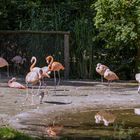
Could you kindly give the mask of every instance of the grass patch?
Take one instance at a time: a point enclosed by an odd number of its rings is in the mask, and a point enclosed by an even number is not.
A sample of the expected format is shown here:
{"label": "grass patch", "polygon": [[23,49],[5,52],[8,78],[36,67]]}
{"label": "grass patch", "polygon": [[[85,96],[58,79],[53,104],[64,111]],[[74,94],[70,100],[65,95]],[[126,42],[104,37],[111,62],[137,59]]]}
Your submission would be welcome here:
{"label": "grass patch", "polygon": [[11,128],[5,127],[1,128],[0,129],[0,140],[37,140],[34,138],[32,138],[27,135],[26,135]]}

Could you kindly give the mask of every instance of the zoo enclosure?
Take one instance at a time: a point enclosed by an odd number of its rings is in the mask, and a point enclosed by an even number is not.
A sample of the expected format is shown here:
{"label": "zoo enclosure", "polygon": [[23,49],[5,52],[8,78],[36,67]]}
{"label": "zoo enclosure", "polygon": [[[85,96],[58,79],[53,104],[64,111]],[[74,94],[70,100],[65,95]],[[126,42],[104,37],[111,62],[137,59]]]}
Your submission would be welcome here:
{"label": "zoo enclosure", "polygon": [[42,64],[43,64],[42,59],[41,57],[40,59],[40,55],[45,58],[48,55],[52,55],[54,58],[54,60],[59,61],[63,64],[65,68],[64,73],[64,78],[67,79],[69,78],[69,38],[70,32],[58,31],[0,31],[0,55],[7,59],[10,63],[11,58],[15,55],[21,55],[27,57],[28,61],[30,58],[30,57],[34,55],[38,57],[38,62]]}

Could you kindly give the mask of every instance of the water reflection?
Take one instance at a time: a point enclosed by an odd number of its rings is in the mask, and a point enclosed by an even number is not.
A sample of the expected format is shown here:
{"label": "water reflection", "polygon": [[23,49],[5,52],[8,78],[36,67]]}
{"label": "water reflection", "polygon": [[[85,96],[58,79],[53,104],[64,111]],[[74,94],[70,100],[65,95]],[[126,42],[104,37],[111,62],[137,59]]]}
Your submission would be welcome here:
{"label": "water reflection", "polygon": [[102,121],[104,125],[107,126],[111,123],[114,123],[115,119],[116,121],[116,116],[112,113],[108,111],[100,110],[102,111],[97,112],[95,115],[95,123],[102,123]]}
{"label": "water reflection", "polygon": [[138,111],[138,107],[137,109],[126,110],[104,110],[94,111],[80,112],[72,114],[68,114],[64,116],[59,123],[64,125],[64,130],[61,136],[67,137],[71,137],[71,140],[75,140],[75,138],[80,137],[88,137],[88,139],[92,139],[96,138],[101,139],[107,137],[107,139],[126,139],[124,140],[131,139],[140,139],[140,116],[139,116],[134,113],[136,111],[134,110]]}

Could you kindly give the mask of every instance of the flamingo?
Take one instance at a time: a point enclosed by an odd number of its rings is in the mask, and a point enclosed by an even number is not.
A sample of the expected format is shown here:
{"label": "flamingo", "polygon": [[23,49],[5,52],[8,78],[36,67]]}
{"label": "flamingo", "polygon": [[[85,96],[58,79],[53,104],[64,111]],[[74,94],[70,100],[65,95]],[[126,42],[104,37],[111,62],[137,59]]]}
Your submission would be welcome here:
{"label": "flamingo", "polygon": [[135,76],[136,81],[139,83],[138,92],[139,94],[140,92],[140,73],[137,73]]}
{"label": "flamingo", "polygon": [[27,88],[23,85],[17,82],[16,83],[16,78],[14,77],[8,81],[8,86],[11,88],[26,89]]}
{"label": "flamingo", "polygon": [[43,71],[43,77],[46,77],[50,78],[51,71],[49,71],[48,66],[45,66],[41,68]]}
{"label": "flamingo", "polygon": [[41,68],[39,67],[35,67],[37,60],[35,56],[34,55],[31,59],[31,60],[32,65],[30,67],[30,71],[37,71],[37,72],[41,70],[43,71],[43,72],[42,76],[45,77],[46,77],[50,78],[49,74],[51,73],[48,71],[48,67],[46,66],[45,66]]}
{"label": "flamingo", "polygon": [[14,56],[11,60],[14,64],[14,67],[17,68],[17,72],[19,73],[20,65],[22,65],[25,61],[26,63],[26,58],[23,58],[19,55]]}
{"label": "flamingo", "polygon": [[0,68],[3,67],[7,66],[7,77],[9,77],[9,64],[4,58],[0,57]]}
{"label": "flamingo", "polygon": [[[43,72],[42,76],[42,80],[43,79],[46,77],[46,78],[50,78],[50,76],[51,72],[49,71],[48,70],[48,66],[45,66],[41,68]],[[44,85],[45,80],[43,80],[43,83]]]}
{"label": "flamingo", "polygon": [[51,73],[48,71],[48,67],[47,66],[41,67],[43,68],[37,67],[35,67],[37,60],[35,56],[34,55],[31,59],[32,66],[31,64],[30,69],[30,71],[34,71],[39,72],[41,69],[43,71],[42,75],[39,75],[43,78],[42,79],[45,77],[50,78],[49,74]]}
{"label": "flamingo", "polygon": [[101,81],[103,84],[103,77],[106,70],[107,69],[109,68],[107,66],[100,63],[98,63],[96,67],[96,72],[100,74],[101,76]]}
{"label": "flamingo", "polygon": [[[37,84],[38,82],[39,84],[39,86],[37,94],[39,93],[39,90],[41,86],[41,80],[43,77],[43,70],[41,68],[37,67],[35,67],[35,65],[37,61],[36,57],[34,55],[31,59],[32,66],[31,64],[30,69],[30,71],[31,72],[27,73],[25,80],[27,86],[28,88],[28,84],[32,84],[32,105],[33,103],[33,85]],[[28,98],[28,92],[27,90],[26,99],[27,101]]]}
{"label": "flamingo", "polygon": [[[55,86],[56,86],[56,75],[55,73],[57,70],[59,79],[57,85],[61,84],[60,83],[60,70],[64,70],[64,66],[59,62],[55,61],[54,60],[52,56],[48,56],[47,58],[46,56],[46,62],[48,65],[48,71],[53,71],[54,73],[54,78]],[[56,87],[55,87],[55,88],[56,88]]]}
{"label": "flamingo", "polygon": [[109,87],[109,92],[110,90],[110,82],[115,80],[119,80],[119,78],[114,72],[109,69],[106,69],[104,73],[104,77],[107,81],[108,79]]}
{"label": "flamingo", "polygon": [[[39,84],[39,86],[37,94],[38,95],[40,87],[41,87],[41,80],[43,71],[40,69],[40,71],[30,71],[26,76],[25,81],[28,88],[28,84],[32,84],[32,105],[33,103],[33,85],[37,84],[38,82]],[[26,97],[26,101],[28,98],[28,92],[27,90]]]}

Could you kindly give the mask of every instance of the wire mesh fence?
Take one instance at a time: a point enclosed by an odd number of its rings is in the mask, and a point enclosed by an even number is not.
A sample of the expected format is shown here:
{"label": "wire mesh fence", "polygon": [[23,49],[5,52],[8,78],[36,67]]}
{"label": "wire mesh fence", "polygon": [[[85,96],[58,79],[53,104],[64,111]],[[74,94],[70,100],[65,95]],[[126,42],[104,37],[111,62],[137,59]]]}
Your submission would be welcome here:
{"label": "wire mesh fence", "polygon": [[[21,65],[20,63],[19,72],[21,74],[26,74],[29,70],[30,64],[31,66],[30,60],[32,56],[34,56],[38,59],[37,60],[36,66],[42,67],[47,65],[45,60],[45,56],[46,57],[50,55],[53,56],[55,61],[58,61],[64,65],[68,63],[68,62],[65,61],[69,59],[64,57],[66,57],[66,55],[64,53],[69,50],[67,49],[69,48],[65,49],[65,48],[68,42],[66,44],[65,38],[65,34],[70,34],[66,32],[32,32],[26,31],[28,32],[22,31],[12,31],[10,32],[0,31],[0,57],[6,59],[9,64],[11,73],[15,72],[14,70],[14,66],[15,66],[12,60],[15,56],[20,56],[25,60]],[[65,75],[66,75],[65,72],[62,71],[62,76],[66,78]],[[1,71],[5,71],[5,68],[1,68]],[[68,54],[70,53],[68,52],[67,52]]]}

